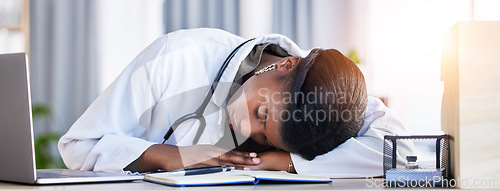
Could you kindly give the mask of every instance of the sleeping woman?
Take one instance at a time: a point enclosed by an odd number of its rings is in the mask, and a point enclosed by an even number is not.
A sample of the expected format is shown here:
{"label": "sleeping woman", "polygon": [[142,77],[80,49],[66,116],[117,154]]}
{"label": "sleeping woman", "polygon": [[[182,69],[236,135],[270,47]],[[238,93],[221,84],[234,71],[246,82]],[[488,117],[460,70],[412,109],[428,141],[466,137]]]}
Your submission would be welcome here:
{"label": "sleeping woman", "polygon": [[[231,165],[243,170],[279,170],[302,174],[324,175],[334,178],[379,176],[383,174],[383,135],[408,135],[407,131],[388,108],[378,99],[367,95],[365,80],[362,73],[354,63],[335,49],[316,49],[304,51],[288,38],[277,34],[266,35],[246,41],[240,37],[218,29],[191,29],[173,32],[160,37],[135,58],[118,77],[90,106],[59,141],[59,149],[67,168],[100,171],[122,171],[145,172],[161,169],[167,171],[196,166],[219,165]],[[194,119],[178,122],[179,118],[196,111],[202,114],[202,119]],[[227,63],[214,91],[210,91],[223,63]],[[204,102],[208,95],[208,102]]]}

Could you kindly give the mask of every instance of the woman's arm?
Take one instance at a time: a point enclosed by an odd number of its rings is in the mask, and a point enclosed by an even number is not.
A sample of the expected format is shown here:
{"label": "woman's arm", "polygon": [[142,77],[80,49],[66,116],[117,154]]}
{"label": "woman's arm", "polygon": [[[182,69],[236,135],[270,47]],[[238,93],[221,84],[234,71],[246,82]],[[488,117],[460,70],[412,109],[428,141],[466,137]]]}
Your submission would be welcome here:
{"label": "woman's arm", "polygon": [[166,144],[155,144],[148,148],[139,158],[139,171],[142,172],[152,171],[160,169],[168,171],[189,167],[202,166],[229,165],[234,166],[238,169],[243,169],[243,165],[258,165],[260,161],[256,153],[248,152],[229,151],[210,145],[197,145],[180,147]]}
{"label": "woman's arm", "polygon": [[266,170],[281,171],[285,171],[293,173],[295,173],[295,169],[289,152],[284,151],[280,150],[271,150],[273,151],[268,151],[261,153],[258,154],[258,158],[259,157],[261,162],[257,165],[249,165],[245,166],[244,170]]}
{"label": "woman's arm", "polygon": [[161,88],[158,84],[162,82],[161,78],[154,73],[150,72],[149,66],[154,66],[161,65],[162,61],[156,58],[163,54],[160,50],[166,45],[167,37],[163,36],[150,45],[129,64],[115,81],[98,97],[78,120],[73,125],[70,129],[60,140],[58,146],[62,157],[68,168],[86,170],[119,172],[126,166],[136,159],[148,148],[155,143],[139,137],[149,132],[148,126],[151,122],[150,111],[154,107],[162,93]]}
{"label": "woman's arm", "polygon": [[[170,112],[166,106],[164,111],[156,107],[162,98],[166,99],[206,85],[207,80],[215,76],[218,66],[208,67],[209,63],[222,63],[228,53],[244,39],[220,30],[208,29],[192,29],[171,33],[158,39],[150,45],[130,63],[120,75],[96,100],[59,141],[58,147],[65,164],[71,169],[76,169],[102,171],[121,171],[145,153],[153,145],[161,141],[161,137],[156,135],[163,135],[167,127],[176,119],[180,112]],[[191,111],[190,107],[197,105],[188,102],[185,109]],[[172,153],[158,153],[157,156],[168,155]],[[167,149],[165,145],[161,149]]]}

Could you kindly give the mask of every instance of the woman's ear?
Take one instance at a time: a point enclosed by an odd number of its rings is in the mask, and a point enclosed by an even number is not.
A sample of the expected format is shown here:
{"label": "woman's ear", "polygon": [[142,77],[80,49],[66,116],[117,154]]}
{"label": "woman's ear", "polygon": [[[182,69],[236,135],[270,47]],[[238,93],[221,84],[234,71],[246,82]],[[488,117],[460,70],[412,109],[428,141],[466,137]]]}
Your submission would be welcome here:
{"label": "woman's ear", "polygon": [[299,57],[286,57],[277,62],[277,71],[286,72],[292,71],[299,63],[301,58]]}

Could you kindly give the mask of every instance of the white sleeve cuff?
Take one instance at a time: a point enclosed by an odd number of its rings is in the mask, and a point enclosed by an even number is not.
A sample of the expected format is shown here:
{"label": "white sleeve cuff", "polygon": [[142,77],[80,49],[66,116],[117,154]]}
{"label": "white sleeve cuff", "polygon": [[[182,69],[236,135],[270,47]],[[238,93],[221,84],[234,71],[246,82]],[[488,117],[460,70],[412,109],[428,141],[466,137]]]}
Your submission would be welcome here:
{"label": "white sleeve cuff", "polygon": [[155,143],[151,142],[138,138],[126,136],[122,135],[123,136],[112,134],[105,134],[100,140],[92,149],[89,154],[84,163],[82,170],[106,171],[107,172],[123,172],[123,168],[124,168],[142,155],[142,153]]}

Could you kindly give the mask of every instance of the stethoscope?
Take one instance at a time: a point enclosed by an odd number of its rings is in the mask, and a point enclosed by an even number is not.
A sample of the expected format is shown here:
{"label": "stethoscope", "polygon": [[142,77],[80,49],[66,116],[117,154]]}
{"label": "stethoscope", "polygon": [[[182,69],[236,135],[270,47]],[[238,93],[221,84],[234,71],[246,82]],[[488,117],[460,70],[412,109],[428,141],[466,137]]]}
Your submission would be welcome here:
{"label": "stethoscope", "polygon": [[[203,114],[208,104],[211,99],[220,80],[223,74],[229,63],[234,56],[237,52],[242,46],[250,41],[255,39],[255,37],[244,42],[235,48],[228,56],[223,63],[216,76],[206,97],[202,103],[193,113],[189,113],[183,116],[178,119],[172,124],[167,132],[164,136],[163,144],[169,139],[177,127],[186,121],[192,119],[198,120],[200,122],[198,130],[196,135],[193,141],[193,145],[198,143],[200,137],[206,126],[206,122],[205,118]],[[234,132],[231,128],[231,131],[235,145],[237,146],[236,138],[235,137]]]}

